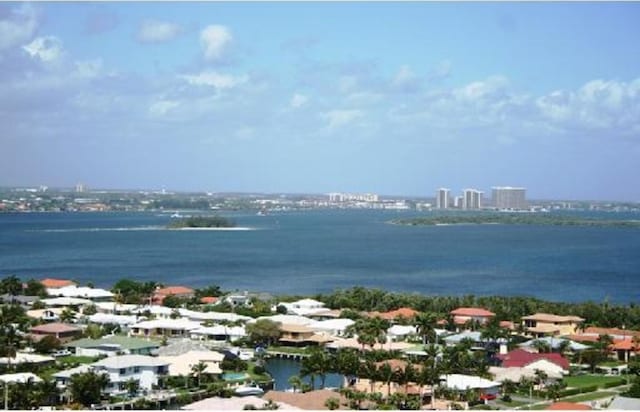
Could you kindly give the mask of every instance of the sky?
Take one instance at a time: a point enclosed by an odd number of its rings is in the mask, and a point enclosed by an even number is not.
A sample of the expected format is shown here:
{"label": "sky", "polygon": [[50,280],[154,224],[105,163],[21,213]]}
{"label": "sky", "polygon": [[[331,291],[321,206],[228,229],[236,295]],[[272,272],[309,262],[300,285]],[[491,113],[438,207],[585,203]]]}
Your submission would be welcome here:
{"label": "sky", "polygon": [[28,186],[71,187],[80,182],[94,189],[161,189],[185,191],[291,193],[368,192],[385,195],[434,196],[437,187],[449,187],[454,194],[471,187],[490,193],[492,186],[526,186],[528,198],[640,201],[640,2],[610,2],[263,2],[0,2],[0,186]]}

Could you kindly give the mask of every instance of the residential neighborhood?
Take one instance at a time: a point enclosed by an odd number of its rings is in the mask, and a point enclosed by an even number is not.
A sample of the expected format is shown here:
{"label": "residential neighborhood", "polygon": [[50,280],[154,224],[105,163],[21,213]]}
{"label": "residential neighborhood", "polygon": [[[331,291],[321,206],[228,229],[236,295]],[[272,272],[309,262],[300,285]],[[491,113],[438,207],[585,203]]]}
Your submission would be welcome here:
{"label": "residential neighborhood", "polygon": [[[195,289],[182,285],[143,284],[128,280],[118,281],[111,290],[79,285],[68,279],[21,280],[14,276],[2,279],[2,332],[0,340],[0,376],[7,409],[55,408],[106,409],[159,409],[179,407],[188,410],[228,407],[274,409],[551,409],[599,409],[636,407],[640,393],[640,331],[588,324],[589,319],[575,315],[534,312],[516,318],[501,316],[504,311],[471,305],[451,307],[443,311],[431,311],[405,305],[388,305],[389,310],[366,310],[334,304],[335,297],[282,298],[247,292],[224,292],[215,287]],[[297,370],[282,383],[272,377],[274,359],[294,361]],[[326,385],[328,375],[341,378],[338,388]]]}

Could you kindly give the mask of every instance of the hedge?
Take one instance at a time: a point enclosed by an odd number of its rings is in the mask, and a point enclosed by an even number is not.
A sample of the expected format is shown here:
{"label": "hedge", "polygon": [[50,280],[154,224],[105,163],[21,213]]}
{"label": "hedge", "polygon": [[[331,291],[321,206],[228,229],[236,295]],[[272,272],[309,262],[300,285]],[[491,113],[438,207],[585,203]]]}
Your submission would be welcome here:
{"label": "hedge", "polygon": [[603,384],[602,387],[603,388],[609,388],[624,385],[627,383],[626,379],[622,378],[619,379],[614,381],[610,381]]}

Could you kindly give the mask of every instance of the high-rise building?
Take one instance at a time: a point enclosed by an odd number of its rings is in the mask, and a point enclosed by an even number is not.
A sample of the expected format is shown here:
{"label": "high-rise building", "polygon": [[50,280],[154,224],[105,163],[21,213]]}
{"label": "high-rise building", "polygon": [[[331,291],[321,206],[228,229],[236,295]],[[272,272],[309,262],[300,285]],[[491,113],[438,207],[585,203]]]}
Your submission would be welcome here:
{"label": "high-rise building", "polygon": [[439,209],[448,209],[449,207],[449,194],[450,190],[445,188],[439,188],[436,194],[436,208]]}
{"label": "high-rise building", "polygon": [[463,204],[462,206],[464,210],[479,209],[482,207],[481,201],[483,192],[475,189],[465,189],[463,192]]}
{"label": "high-rise building", "polygon": [[519,187],[510,187],[507,186],[503,187],[492,187],[492,199],[494,207],[498,209],[515,210],[523,210],[528,209],[528,204],[526,200],[526,189]]}

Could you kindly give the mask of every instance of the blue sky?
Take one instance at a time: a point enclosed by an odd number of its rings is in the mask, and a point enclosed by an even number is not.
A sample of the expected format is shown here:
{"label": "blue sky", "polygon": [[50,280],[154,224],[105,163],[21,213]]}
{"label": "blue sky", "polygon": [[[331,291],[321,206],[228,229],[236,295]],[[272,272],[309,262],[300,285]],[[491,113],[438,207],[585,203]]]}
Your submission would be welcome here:
{"label": "blue sky", "polygon": [[495,185],[525,186],[530,198],[551,198],[640,201],[640,47],[640,3],[589,3],[277,2],[0,3],[0,185],[72,186],[80,181],[92,188],[163,188],[178,190],[324,193],[329,191],[374,192],[382,194],[432,196],[437,187],[449,187],[455,192],[468,187],[488,191]]}

